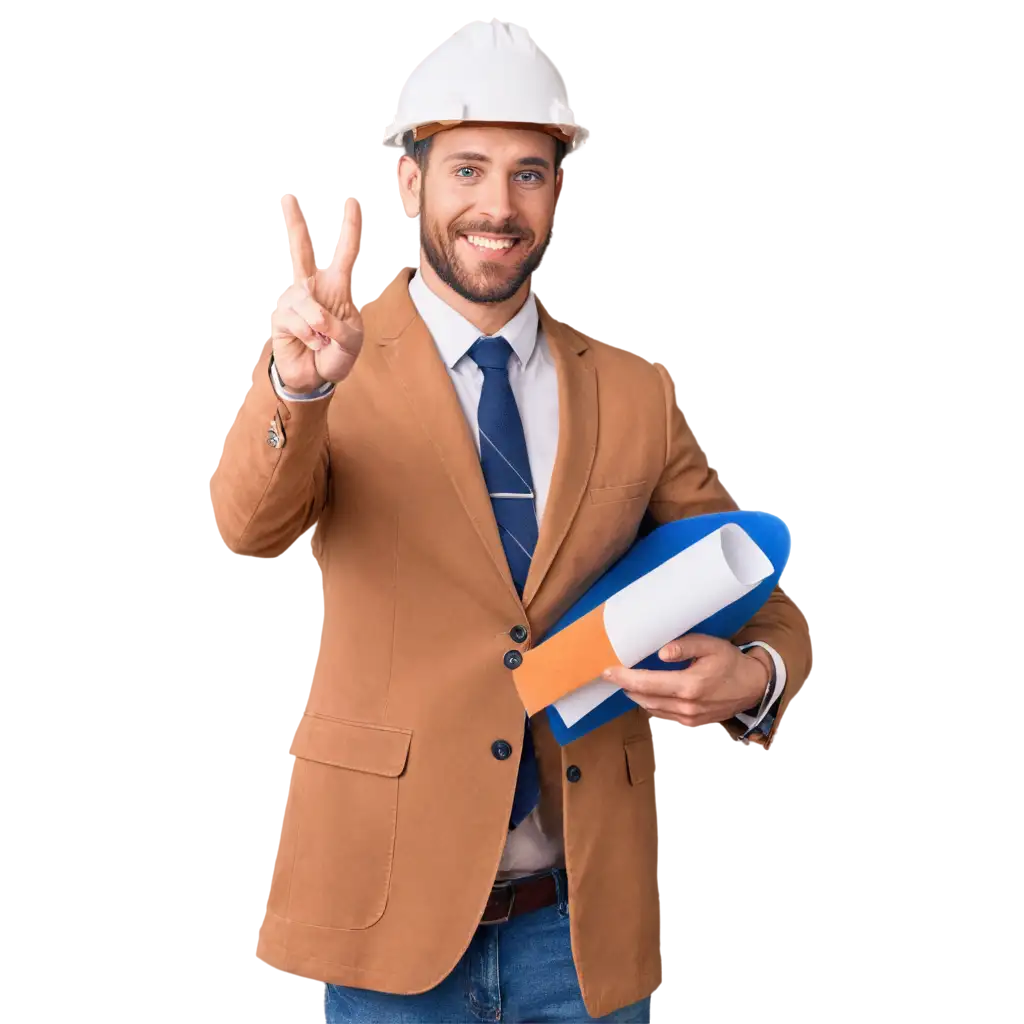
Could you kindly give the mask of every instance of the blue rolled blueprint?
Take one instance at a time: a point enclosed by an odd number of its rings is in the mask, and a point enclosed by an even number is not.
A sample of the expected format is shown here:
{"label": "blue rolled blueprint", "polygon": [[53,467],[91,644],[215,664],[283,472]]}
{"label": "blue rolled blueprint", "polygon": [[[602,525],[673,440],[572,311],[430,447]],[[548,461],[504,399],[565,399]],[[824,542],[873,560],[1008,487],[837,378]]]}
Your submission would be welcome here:
{"label": "blue rolled blueprint", "polygon": [[[694,516],[661,525],[640,539],[590,587],[588,591],[561,616],[527,655],[542,651],[546,642],[571,625],[604,605],[604,614],[615,602],[609,600],[642,578],[655,579],[654,570],[665,566],[702,540],[701,548],[720,538],[708,536],[717,531],[744,538],[757,556],[766,557],[761,571],[755,574],[761,580],[749,590],[678,635],[689,632],[728,638],[736,634],[765,603],[777,584],[790,554],[790,534],[782,519],[764,512],[738,510]],[[561,746],[569,743],[617,716],[637,706],[620,688],[576,720],[567,722],[558,708],[565,701],[554,701],[546,706],[552,732]],[[672,637],[668,636],[655,648],[655,652],[634,662],[631,667],[661,670],[682,670],[691,662],[664,662],[656,654]],[[651,602],[645,613],[657,614],[664,602]],[[723,528],[734,523],[743,533]],[[626,622],[618,630],[628,632],[630,623]],[[619,659],[613,658],[606,663],[613,664]],[[617,650],[624,650],[621,640]]]}

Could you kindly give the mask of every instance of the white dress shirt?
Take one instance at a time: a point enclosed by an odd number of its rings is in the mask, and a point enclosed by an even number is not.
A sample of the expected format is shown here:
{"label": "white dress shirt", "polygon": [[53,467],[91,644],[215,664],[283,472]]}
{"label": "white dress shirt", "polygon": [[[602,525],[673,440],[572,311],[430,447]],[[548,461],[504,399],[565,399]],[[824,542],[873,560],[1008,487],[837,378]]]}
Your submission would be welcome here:
{"label": "white dress shirt", "polygon": [[[533,484],[539,526],[546,504],[557,447],[559,427],[557,373],[537,311],[535,296],[532,290],[517,313],[494,334],[506,338],[515,355],[509,359],[509,380],[522,420]],[[482,333],[427,286],[417,271],[409,282],[409,295],[432,337],[448,372],[479,451],[478,408],[485,374],[467,353]],[[563,835],[546,835],[541,826],[538,806],[509,834],[497,873],[497,880],[528,874],[564,863]],[[774,683],[756,714],[735,716],[751,731],[758,726],[781,695],[785,680],[785,666],[777,652],[763,641],[740,645],[743,650],[756,644],[766,649],[775,665]],[[317,400],[331,395],[334,385],[327,383],[308,393],[290,393],[284,386],[271,359],[271,378],[277,395],[287,402]]]}

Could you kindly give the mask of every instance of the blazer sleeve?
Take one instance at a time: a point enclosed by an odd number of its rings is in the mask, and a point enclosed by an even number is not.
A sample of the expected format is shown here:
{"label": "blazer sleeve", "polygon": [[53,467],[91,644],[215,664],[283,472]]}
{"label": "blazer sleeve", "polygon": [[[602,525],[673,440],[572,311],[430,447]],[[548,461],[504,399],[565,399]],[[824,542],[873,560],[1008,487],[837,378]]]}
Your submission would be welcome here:
{"label": "blazer sleeve", "polygon": [[273,342],[268,338],[252,375],[252,383],[226,437],[219,463],[210,481],[210,490],[217,527],[227,547],[235,553],[272,558],[282,553],[318,519],[327,499],[330,477],[327,414],[334,392],[318,401],[287,401],[276,393],[269,373]]}
{"label": "blazer sleeve", "polygon": [[[655,363],[663,388],[667,431],[665,466],[649,501],[649,513],[659,524],[702,514],[738,510],[738,506],[721,483],[715,470],[711,468],[676,402],[673,381],[663,365]],[[737,645],[757,640],[766,642],[778,652],[786,667],[786,683],[774,713],[774,719],[767,733],[751,732],[748,738],[769,748],[790,702],[799,691],[811,670],[812,654],[808,625],[801,611],[777,585],[764,605],[730,641]],[[743,724],[733,717],[720,723],[734,739],[740,739],[745,731]]]}

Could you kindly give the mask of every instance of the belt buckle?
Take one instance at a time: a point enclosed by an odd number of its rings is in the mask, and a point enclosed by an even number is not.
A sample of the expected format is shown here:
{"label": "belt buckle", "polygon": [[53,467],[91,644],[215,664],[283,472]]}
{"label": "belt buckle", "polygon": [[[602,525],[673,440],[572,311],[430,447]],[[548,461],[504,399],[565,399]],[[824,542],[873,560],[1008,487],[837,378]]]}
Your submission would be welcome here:
{"label": "belt buckle", "polygon": [[516,888],[513,880],[492,885],[492,890],[500,888],[507,888],[510,892],[510,898],[507,912],[504,917],[490,918],[485,918],[479,923],[484,924],[494,924],[507,922],[510,918],[515,901]]}

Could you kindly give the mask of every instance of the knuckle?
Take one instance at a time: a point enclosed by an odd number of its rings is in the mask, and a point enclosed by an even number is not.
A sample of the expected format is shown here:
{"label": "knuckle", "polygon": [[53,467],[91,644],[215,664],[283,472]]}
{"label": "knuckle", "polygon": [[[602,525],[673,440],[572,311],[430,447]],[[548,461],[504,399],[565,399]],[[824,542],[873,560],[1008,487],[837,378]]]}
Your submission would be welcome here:
{"label": "knuckle", "polygon": [[278,301],[279,307],[288,307],[301,293],[296,285],[292,284],[280,294]]}
{"label": "knuckle", "polygon": [[289,310],[280,316],[280,325],[282,329],[292,336],[298,336],[298,330],[300,323],[300,319],[296,317],[293,310]]}

